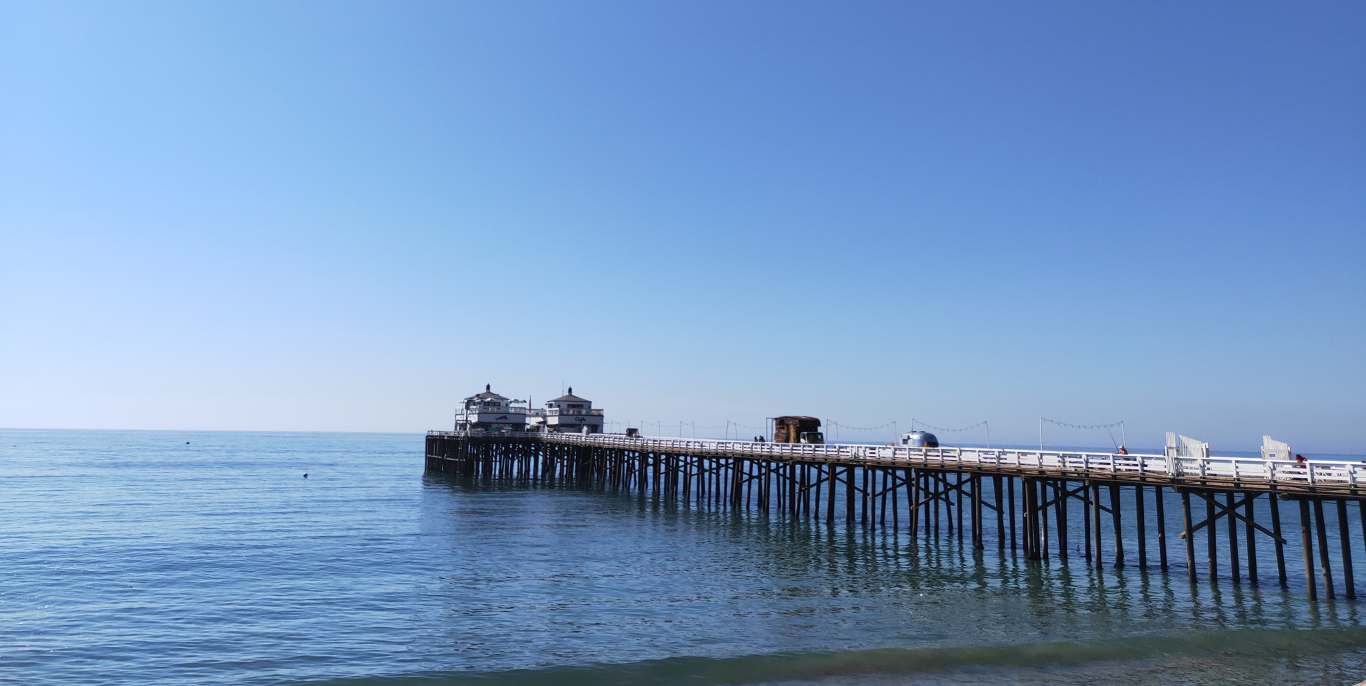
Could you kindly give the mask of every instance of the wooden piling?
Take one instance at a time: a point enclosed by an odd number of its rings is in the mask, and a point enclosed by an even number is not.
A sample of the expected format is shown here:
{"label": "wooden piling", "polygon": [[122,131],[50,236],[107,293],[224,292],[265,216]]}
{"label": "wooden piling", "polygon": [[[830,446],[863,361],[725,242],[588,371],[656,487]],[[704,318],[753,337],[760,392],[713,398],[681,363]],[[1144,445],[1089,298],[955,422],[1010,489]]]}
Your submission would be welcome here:
{"label": "wooden piling", "polygon": [[1306,498],[1299,498],[1301,536],[1303,549],[1308,598],[1312,601],[1317,600],[1317,595],[1314,568],[1312,536],[1313,535],[1310,508],[1310,504]]}
{"label": "wooden piling", "polygon": [[1274,548],[1277,562],[1278,580],[1281,587],[1288,587],[1288,577],[1286,569],[1282,528],[1278,505],[1279,497],[1274,492],[1269,495],[1269,509],[1272,520],[1274,539]]}
{"label": "wooden piling", "polygon": [[1037,488],[1036,509],[1036,518],[1039,531],[1039,559],[1048,559],[1050,539],[1048,516],[1048,494],[1049,488],[1047,480],[1037,479],[1035,483]]}
{"label": "wooden piling", "polygon": [[1349,525],[1348,521],[1346,501],[1342,499],[1336,499],[1336,505],[1343,565],[1344,589],[1344,594],[1347,599],[1355,599],[1356,595],[1354,587],[1354,582]]}
{"label": "wooden piling", "polygon": [[1035,481],[1025,477],[1022,481],[1023,506],[1022,511],[1022,525],[1024,532],[1023,545],[1025,558],[1029,560],[1039,560],[1039,544],[1038,540],[1039,532],[1037,526],[1037,490]]}
{"label": "wooden piling", "polygon": [[1217,580],[1217,531],[1214,500],[1214,493],[1206,491],[1202,495],[1206,508],[1206,518],[1204,527],[1207,533],[1207,561],[1210,581]]}
{"label": "wooden piling", "polygon": [[1197,581],[1197,577],[1195,565],[1195,556],[1190,497],[1189,491],[1184,490],[1180,492],[1182,503],[1184,530],[1182,536],[1185,543],[1186,558],[1189,580],[1193,583]]}
{"label": "wooden piling", "polygon": [[1226,501],[1229,535],[1230,567],[1233,583],[1238,586],[1241,582],[1237,522],[1235,515],[1235,492],[1231,491],[1226,494]]}
{"label": "wooden piling", "polygon": [[1055,507],[1056,525],[1058,540],[1058,546],[1059,559],[1066,564],[1068,557],[1067,542],[1067,514],[1066,507],[1069,496],[1067,482],[1062,480],[1055,490],[1057,501]]}
{"label": "wooden piling", "polygon": [[1114,567],[1119,568],[1124,566],[1123,553],[1122,526],[1121,505],[1119,486],[1113,484],[1109,486],[1111,505],[1111,513],[1113,525],[1113,534],[1115,554]]}
{"label": "wooden piling", "polygon": [[1320,556],[1321,571],[1325,589],[1325,596],[1329,599],[1335,599],[1335,590],[1332,578],[1332,572],[1330,562],[1330,555],[1327,544],[1326,527],[1321,499],[1313,498],[1313,504]]}
{"label": "wooden piling", "polygon": [[1135,516],[1138,560],[1140,569],[1147,569],[1146,524],[1144,499],[1144,486],[1140,484],[1135,487]]}
{"label": "wooden piling", "polygon": [[1087,482],[1083,482],[1080,491],[1083,506],[1081,511],[1083,524],[1083,544],[1085,560],[1088,566],[1091,564],[1093,558],[1092,553],[1092,547],[1091,524],[1092,519],[1089,506],[1091,502],[1089,494],[1089,487]]}
{"label": "wooden piling", "polygon": [[1167,571],[1167,513],[1162,508],[1162,503],[1165,499],[1162,495],[1162,486],[1154,486],[1153,495],[1157,505],[1157,554],[1158,566],[1163,571]]}
{"label": "wooden piling", "polygon": [[964,519],[964,500],[963,483],[964,481],[962,472],[955,472],[956,504],[957,530],[957,540],[960,544],[963,542],[964,526],[963,517]]}
{"label": "wooden piling", "polygon": [[1007,484],[1008,510],[1010,548],[1013,555],[1017,549],[1015,494],[1014,484],[1016,480],[1012,477],[1006,477]]}
{"label": "wooden piling", "polygon": [[860,470],[861,474],[862,492],[863,497],[859,499],[860,503],[860,517],[863,524],[867,526],[869,522],[869,501],[871,494],[869,483],[869,470],[865,467]]}
{"label": "wooden piling", "polygon": [[1102,531],[1102,508],[1100,502],[1100,491],[1101,487],[1099,483],[1093,483],[1091,487],[1092,511],[1093,519],[1095,556],[1094,561],[1097,569],[1099,570],[1104,568],[1102,545],[1103,536]]}
{"label": "wooden piling", "polygon": [[834,524],[837,475],[837,466],[833,464],[826,464],[828,485],[826,509],[826,518],[827,524]]}
{"label": "wooden piling", "polygon": [[918,530],[920,508],[916,506],[920,497],[919,488],[919,470],[908,467],[905,471],[905,483],[908,493],[908,529],[913,540]]}
{"label": "wooden piling", "polygon": [[846,524],[852,524],[855,519],[855,496],[854,467],[849,465],[845,470]]}
{"label": "wooden piling", "polygon": [[[1005,549],[1004,505],[1003,492],[1003,481],[1002,477],[998,475],[993,475],[993,487],[995,502],[997,538],[998,538],[998,550],[1003,553]],[[1366,513],[1362,516],[1366,517]]]}
{"label": "wooden piling", "polygon": [[972,514],[973,532],[972,538],[975,549],[984,549],[983,541],[984,537],[983,526],[983,503],[981,489],[982,479],[980,474],[973,473],[971,477],[973,515]]}
{"label": "wooden piling", "polygon": [[1258,564],[1256,546],[1255,501],[1257,494],[1245,493],[1245,534],[1247,550],[1247,573],[1249,582],[1254,584],[1258,583]]}

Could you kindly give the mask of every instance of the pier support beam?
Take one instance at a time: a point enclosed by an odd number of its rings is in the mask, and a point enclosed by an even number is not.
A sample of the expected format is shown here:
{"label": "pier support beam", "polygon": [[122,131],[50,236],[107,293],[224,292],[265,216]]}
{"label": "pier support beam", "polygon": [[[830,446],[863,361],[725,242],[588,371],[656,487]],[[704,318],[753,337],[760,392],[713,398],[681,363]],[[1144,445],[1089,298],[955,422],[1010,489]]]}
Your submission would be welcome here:
{"label": "pier support beam", "polygon": [[1347,513],[1346,501],[1338,498],[1336,502],[1344,573],[1344,594],[1347,599],[1355,599],[1356,595],[1354,587],[1354,581],[1349,524]]}
{"label": "pier support beam", "polygon": [[1241,583],[1237,521],[1233,514],[1235,510],[1235,492],[1230,491],[1226,495],[1226,507],[1228,511],[1228,524],[1230,559],[1230,568],[1233,582],[1236,586]]}
{"label": "pier support beam", "polygon": [[1165,573],[1168,569],[1168,563],[1165,521],[1164,502],[1165,499],[1162,486],[1155,486],[1155,501],[1158,529],[1159,559],[1160,569]]}
{"label": "pier support beam", "polygon": [[1185,543],[1186,558],[1189,580],[1193,583],[1198,579],[1195,566],[1195,557],[1190,496],[1189,491],[1181,490],[1184,530],[1182,536]]}
{"label": "pier support beam", "polygon": [[1115,558],[1114,567],[1119,568],[1124,567],[1122,532],[1122,521],[1120,501],[1120,493],[1118,485],[1110,485],[1111,514],[1113,523],[1113,531],[1115,554]]}
{"label": "pier support beam", "polygon": [[1103,537],[1102,530],[1102,507],[1100,501],[1100,492],[1101,486],[1097,483],[1093,483],[1091,487],[1092,514],[1094,531],[1095,564],[1097,569],[1103,569],[1104,565],[1102,546]]}
{"label": "pier support beam", "polygon": [[1134,488],[1135,496],[1135,517],[1138,561],[1140,569],[1147,569],[1147,561],[1146,530],[1144,486],[1140,484]]}
{"label": "pier support beam", "polygon": [[1003,553],[1005,549],[1005,531],[1004,520],[1005,512],[1003,494],[1003,480],[1001,476],[997,475],[993,477],[993,487],[995,499],[996,511],[996,523],[998,543],[998,550]]}
{"label": "pier support beam", "polygon": [[1321,570],[1325,588],[1325,594],[1328,599],[1335,599],[1335,593],[1330,562],[1330,555],[1327,544],[1326,527],[1321,499],[1315,498],[1313,503],[1320,553]]}
{"label": "pier support beam", "polygon": [[1245,509],[1245,518],[1246,522],[1245,534],[1247,549],[1248,580],[1255,585],[1258,581],[1258,565],[1256,545],[1255,502],[1256,494],[1248,493],[1244,495],[1246,500]]}
{"label": "pier support beam", "polygon": [[1314,568],[1312,536],[1313,532],[1310,505],[1307,499],[1301,497],[1299,501],[1300,521],[1300,531],[1303,549],[1308,598],[1312,601],[1317,599],[1317,594]]}
{"label": "pier support beam", "polygon": [[1012,554],[1016,552],[1017,548],[1015,493],[1015,479],[1012,477],[1007,477],[1007,493],[1008,499],[1010,547]]}
{"label": "pier support beam", "polygon": [[1274,538],[1274,548],[1277,562],[1278,582],[1282,588],[1288,587],[1288,577],[1286,569],[1281,519],[1279,513],[1279,495],[1273,492],[1269,497],[1269,508],[1272,519]]}
{"label": "pier support beam", "polygon": [[1067,516],[1067,511],[1066,507],[1069,494],[1066,480],[1058,483],[1055,487],[1056,498],[1055,511],[1059,559],[1064,563],[1068,561]]}
{"label": "pier support beam", "polygon": [[1205,501],[1206,511],[1207,547],[1207,561],[1210,581],[1217,580],[1217,528],[1215,524],[1215,510],[1213,494],[1209,493],[1204,493],[1201,498]]}

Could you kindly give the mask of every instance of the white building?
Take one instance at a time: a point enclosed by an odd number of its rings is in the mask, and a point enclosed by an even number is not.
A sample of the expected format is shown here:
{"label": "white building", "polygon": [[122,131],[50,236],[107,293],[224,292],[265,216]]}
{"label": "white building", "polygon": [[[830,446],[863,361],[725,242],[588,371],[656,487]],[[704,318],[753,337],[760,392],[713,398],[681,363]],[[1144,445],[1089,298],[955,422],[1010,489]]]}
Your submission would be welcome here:
{"label": "white building", "polygon": [[528,411],[526,400],[512,400],[491,391],[491,385],[486,385],[486,391],[466,398],[456,410],[455,427],[457,431],[478,430],[499,432],[510,431],[524,431],[526,427]]}
{"label": "white building", "polygon": [[593,409],[591,401],[573,395],[571,386],[567,394],[547,402],[544,408],[531,411],[531,420],[532,430],[578,433],[603,433],[604,415],[602,409]]}

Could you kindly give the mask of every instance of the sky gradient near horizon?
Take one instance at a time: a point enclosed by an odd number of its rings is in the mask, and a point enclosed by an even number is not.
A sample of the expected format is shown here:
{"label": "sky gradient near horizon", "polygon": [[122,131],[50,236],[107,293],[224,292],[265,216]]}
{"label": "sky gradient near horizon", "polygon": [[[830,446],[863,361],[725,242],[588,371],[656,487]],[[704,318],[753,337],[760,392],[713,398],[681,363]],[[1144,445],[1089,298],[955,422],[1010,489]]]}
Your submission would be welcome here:
{"label": "sky gradient near horizon", "polygon": [[[0,1],[0,427],[405,431],[448,427],[456,401],[485,387],[539,403],[571,385],[618,421],[755,425],[776,414],[810,414],[856,427],[991,423],[994,442],[1033,444],[1040,416],[1083,425],[1125,420],[1131,446],[1157,446],[1168,429],[1209,441],[1213,450],[1255,450],[1264,432],[1309,452],[1362,453],[1366,438],[1366,5],[1359,3],[1116,3],[498,2],[84,3]],[[1105,433],[1045,432],[1054,445],[1108,445]]]}

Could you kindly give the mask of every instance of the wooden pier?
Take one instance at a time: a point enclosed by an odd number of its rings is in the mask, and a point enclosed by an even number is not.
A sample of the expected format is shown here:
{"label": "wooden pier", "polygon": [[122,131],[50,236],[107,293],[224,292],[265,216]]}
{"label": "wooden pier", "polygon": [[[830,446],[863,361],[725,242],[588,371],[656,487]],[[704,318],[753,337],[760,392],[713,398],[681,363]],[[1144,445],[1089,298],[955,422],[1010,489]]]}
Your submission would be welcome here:
{"label": "wooden pier", "polygon": [[[1210,580],[1219,577],[1218,525],[1226,521],[1228,575],[1236,583],[1259,583],[1258,542],[1268,542],[1274,554],[1279,585],[1289,586],[1280,504],[1297,516],[1308,598],[1318,600],[1320,578],[1326,598],[1355,599],[1349,502],[1354,500],[1362,530],[1358,543],[1366,547],[1366,463],[1312,461],[1305,463],[1260,459],[965,448],[920,448],[868,445],[818,445],[628,437],[611,434],[429,432],[426,439],[426,470],[471,477],[529,482],[570,482],[619,491],[628,490],[686,502],[878,528],[907,526],[914,535],[955,537],[979,550],[990,544],[1022,554],[1027,560],[1073,562],[1068,556],[1079,549],[1086,565],[1123,567],[1128,543],[1140,568],[1147,568],[1152,554],[1159,569],[1168,571],[1168,491],[1180,500],[1178,543],[1191,581],[1197,581],[1197,535],[1204,539],[1205,566]],[[1333,508],[1342,582],[1335,583],[1324,507]],[[1068,506],[1081,507],[1081,539],[1068,512]],[[1107,548],[1103,531],[1107,518],[1112,541]],[[1127,499],[1133,513],[1127,522],[1123,504]],[[1254,505],[1266,502],[1261,522]]]}

